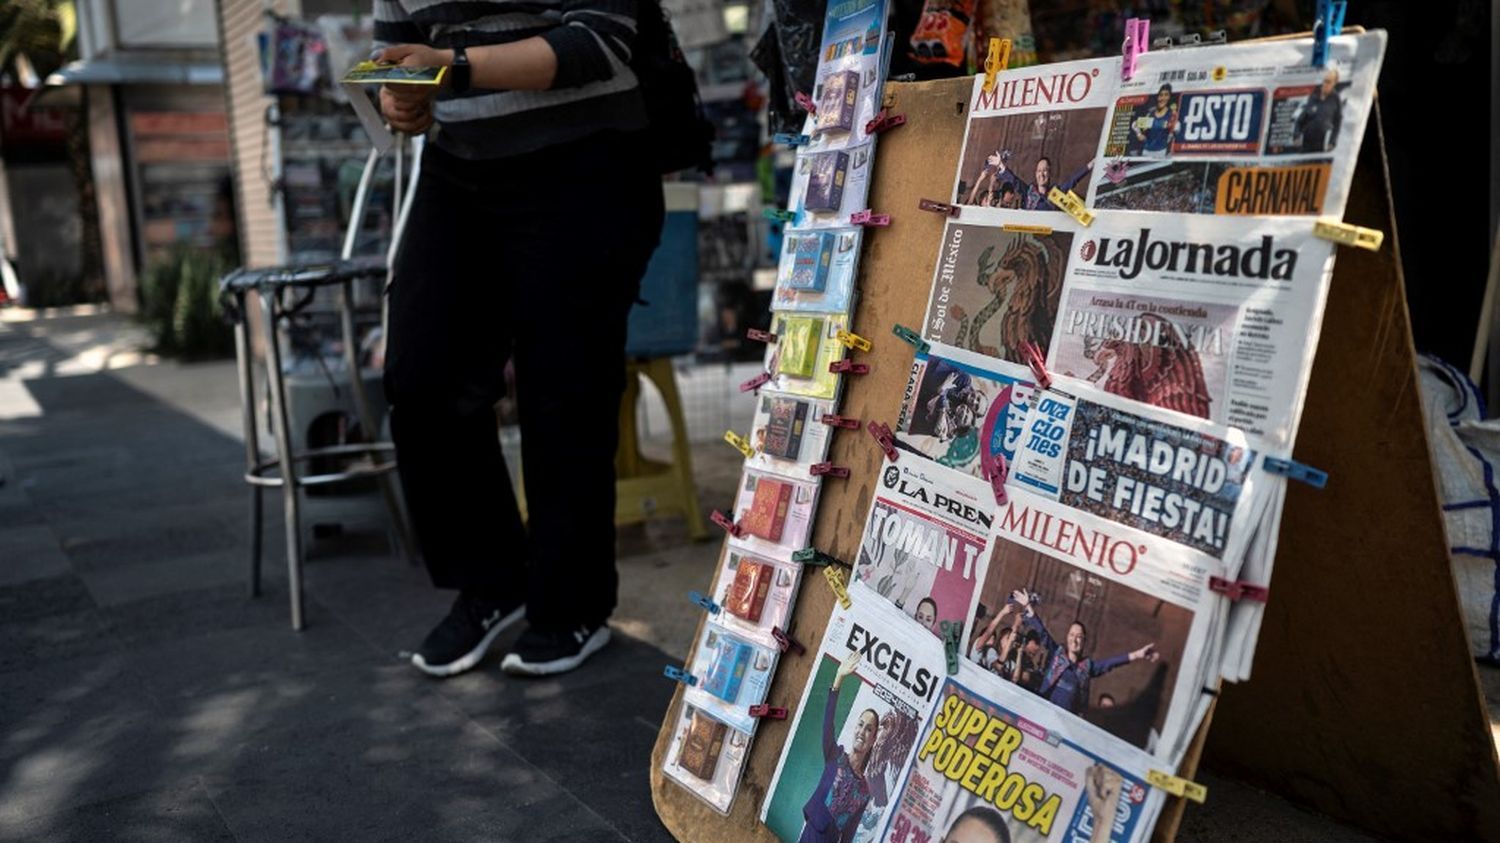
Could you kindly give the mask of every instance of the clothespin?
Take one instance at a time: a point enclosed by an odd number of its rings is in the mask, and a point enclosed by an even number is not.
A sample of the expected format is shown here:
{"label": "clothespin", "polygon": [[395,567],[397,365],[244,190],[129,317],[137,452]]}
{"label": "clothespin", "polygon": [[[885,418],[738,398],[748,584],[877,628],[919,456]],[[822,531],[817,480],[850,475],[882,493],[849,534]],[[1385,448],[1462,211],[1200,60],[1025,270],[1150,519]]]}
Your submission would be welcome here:
{"label": "clothespin", "polygon": [[840,569],[832,566],[824,568],[823,573],[835,595],[841,607],[846,610],[852,607],[852,603]]}
{"label": "clothespin", "polygon": [[1012,43],[1010,39],[993,37],[989,39],[988,51],[984,62],[985,78],[983,85],[984,92],[989,93],[993,91],[998,72],[1007,69]]}
{"label": "clothespin", "polygon": [[836,331],[836,339],[842,343],[846,348],[867,352],[871,350],[872,346],[870,341],[856,334],[841,328]]}
{"label": "clothespin", "polygon": [[728,443],[743,454],[746,459],[752,459],[755,455],[755,450],[748,440],[740,436],[733,431],[726,431],[723,438]]}
{"label": "clothespin", "polygon": [[1030,368],[1037,385],[1044,390],[1051,387],[1051,379],[1046,369],[1045,359],[1036,343],[1026,339],[1020,345],[1019,350],[1023,358],[1023,362]]}
{"label": "clothespin", "polygon": [[746,331],[746,337],[750,340],[769,344],[777,341],[777,335],[773,333],[759,329],[752,328]]}
{"label": "clothespin", "polygon": [[883,107],[865,126],[866,135],[873,135],[905,124],[907,118],[902,114],[893,114]]}
{"label": "clothespin", "polygon": [[764,704],[757,704],[749,707],[748,712],[752,717],[782,720],[786,719],[788,715],[788,710],[784,707],[775,707]]}
{"label": "clothespin", "polygon": [[1268,601],[1269,589],[1264,586],[1243,581],[1232,581],[1215,576],[1209,578],[1209,586],[1210,590],[1224,595],[1232,601],[1246,599],[1263,603]]}
{"label": "clothespin", "polygon": [[1053,230],[1048,226],[1007,223],[1001,225],[1002,231],[1009,232],[1029,234],[1040,236],[1046,236],[1051,234]]}
{"label": "clothespin", "polygon": [[772,221],[788,223],[796,220],[797,212],[790,210],[782,210],[771,208],[767,208],[763,210],[763,216]]}
{"label": "clothespin", "polygon": [[1266,456],[1262,459],[1262,467],[1269,472],[1287,477],[1288,479],[1298,481],[1319,489],[1324,488],[1328,480],[1328,474],[1324,471],[1293,460]]}
{"label": "clothespin", "polygon": [[860,425],[860,420],[835,414],[823,414],[820,420],[823,424],[844,429],[857,429]]}
{"label": "clothespin", "polygon": [[1054,186],[1049,190],[1048,199],[1053,205],[1066,212],[1083,226],[1091,225],[1095,215],[1087,209],[1082,199],[1071,191],[1064,192]]}
{"label": "clothespin", "polygon": [[814,476],[818,476],[827,475],[840,478],[846,478],[850,476],[850,469],[846,467],[836,465],[831,462],[820,462],[810,466],[809,473]]}
{"label": "clothespin", "polygon": [[732,536],[736,538],[740,538],[744,536],[744,529],[718,510],[714,510],[711,514],[711,521],[722,528]]}
{"label": "clothespin", "polygon": [[706,596],[697,591],[690,591],[688,596],[691,602],[699,606],[712,615],[716,615],[720,613],[721,607]]}
{"label": "clothespin", "polygon": [[1346,0],[1318,0],[1313,35],[1314,41],[1311,64],[1317,67],[1325,67],[1327,62],[1329,38],[1341,32],[1347,6]]}
{"label": "clothespin", "polygon": [[960,662],[960,650],[962,630],[962,623],[944,620],[940,625],[944,647],[948,675],[958,674]]}
{"label": "clothespin", "polygon": [[1123,56],[1121,75],[1122,80],[1129,81],[1135,73],[1138,57],[1148,51],[1150,42],[1149,33],[1149,19],[1143,18],[1130,18],[1125,21],[1125,37],[1122,50]]}
{"label": "clothespin", "polygon": [[771,633],[780,651],[785,652],[791,651],[799,655],[805,653],[805,647],[799,642],[791,637],[778,626],[773,626]]}
{"label": "clothespin", "polygon": [[777,133],[772,136],[773,143],[793,147],[810,144],[811,139],[808,135],[791,133]]}
{"label": "clothespin", "polygon": [[960,208],[958,205],[941,202],[934,200],[924,198],[919,200],[918,205],[919,210],[934,212],[943,214],[949,217],[958,217],[960,213]]}
{"label": "clothespin", "polygon": [[1379,249],[1383,242],[1384,232],[1374,229],[1354,225],[1331,219],[1320,219],[1315,222],[1313,232],[1316,237],[1345,245],[1374,251]]}
{"label": "clothespin", "polygon": [[859,363],[846,359],[843,360],[834,361],[829,364],[829,371],[833,373],[846,373],[858,375],[867,374],[870,370],[869,364]]}
{"label": "clothespin", "polygon": [[792,557],[794,561],[816,567],[832,566],[841,566],[845,564],[840,560],[811,546],[793,552]]}
{"label": "clothespin", "polygon": [[1152,769],[1148,771],[1147,778],[1148,783],[1168,793],[1202,804],[1206,800],[1207,789],[1202,785],[1159,770]]}
{"label": "clothespin", "polygon": [[816,105],[810,96],[803,92],[798,91],[794,95],[794,102],[810,115],[816,115],[817,111]]}
{"label": "clothespin", "polygon": [[851,225],[856,225],[876,227],[886,227],[890,225],[891,217],[886,213],[877,214],[868,209],[852,213],[849,221]]}
{"label": "clothespin", "polygon": [[905,342],[911,345],[920,353],[927,353],[930,349],[930,344],[922,338],[916,331],[899,324],[893,324],[892,333],[900,338]]}
{"label": "clothespin", "polygon": [[697,684],[697,678],[688,672],[683,668],[669,665],[664,667],[664,675],[668,678],[689,686],[693,686]]}
{"label": "clothespin", "polygon": [[1115,184],[1119,184],[1124,180],[1128,173],[1128,163],[1122,159],[1118,159],[1108,163],[1104,174],[1106,179]]}
{"label": "clothespin", "polygon": [[1008,464],[1003,454],[995,454],[997,464],[994,469],[986,472],[991,485],[994,498],[997,505],[1003,506],[1008,503],[1008,496],[1005,489],[1005,484],[1008,474]]}
{"label": "clothespin", "polygon": [[739,388],[739,391],[744,392],[754,391],[771,380],[773,376],[768,372],[761,372],[761,373],[742,383]]}
{"label": "clothespin", "polygon": [[880,445],[885,453],[887,459],[893,462],[898,459],[898,452],[895,447],[893,434],[886,423],[873,421],[867,422],[867,429]]}

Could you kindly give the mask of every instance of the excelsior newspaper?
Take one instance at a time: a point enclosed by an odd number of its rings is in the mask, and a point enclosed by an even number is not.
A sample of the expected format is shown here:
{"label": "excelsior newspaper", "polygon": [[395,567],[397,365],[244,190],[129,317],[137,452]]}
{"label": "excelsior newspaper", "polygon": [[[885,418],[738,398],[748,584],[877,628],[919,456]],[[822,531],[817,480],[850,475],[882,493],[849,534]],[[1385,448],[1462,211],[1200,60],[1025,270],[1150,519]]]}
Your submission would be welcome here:
{"label": "excelsior newspaper", "polygon": [[926,718],[946,671],[942,645],[860,582],[850,584],[851,609],[835,611],[827,627],[762,808],[761,819],[783,842],[875,841],[916,746],[919,724]]}
{"label": "excelsior newspaper", "polygon": [[1063,720],[1031,697],[968,664],[944,682],[929,718],[923,724],[912,766],[901,786],[884,838],[891,843],[931,843],[962,840],[1005,841],[1009,843],[1126,843],[1148,839],[1163,803],[1163,794],[1146,783],[1152,760],[1138,751],[1098,738],[1087,726]]}

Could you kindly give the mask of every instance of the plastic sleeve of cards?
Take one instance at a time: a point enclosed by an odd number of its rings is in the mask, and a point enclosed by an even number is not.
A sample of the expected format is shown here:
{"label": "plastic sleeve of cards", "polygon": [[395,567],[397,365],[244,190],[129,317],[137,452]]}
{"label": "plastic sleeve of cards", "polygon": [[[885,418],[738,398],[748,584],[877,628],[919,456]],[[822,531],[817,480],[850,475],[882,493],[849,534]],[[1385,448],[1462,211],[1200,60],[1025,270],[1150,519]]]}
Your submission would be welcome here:
{"label": "plastic sleeve of cards", "polygon": [[828,366],[845,358],[847,350],[836,338],[839,330],[848,330],[849,316],[841,313],[774,313],[770,331],[777,336],[777,342],[768,345],[765,360],[765,371],[771,375],[770,388],[780,392],[806,397],[835,401],[839,395],[841,380]]}
{"label": "plastic sleeve of cards", "polygon": [[752,455],[747,459],[747,467],[811,481],[810,467],[824,460],[830,447],[832,428],[821,423],[822,415],[833,413],[833,402],[763,390],[755,398],[756,410],[748,440]]}
{"label": "plastic sleeve of cards", "polygon": [[775,289],[773,293],[771,310],[781,312],[851,313],[855,287],[855,273],[863,232],[860,227],[809,231],[789,231],[784,236]]}
{"label": "plastic sleeve of cards", "polygon": [[755,553],[731,540],[715,593],[715,602],[723,608],[716,620],[729,630],[768,646],[775,646],[774,628],[786,629],[789,625],[803,567],[786,556]]}
{"label": "plastic sleeve of cards", "polygon": [[744,770],[753,733],[733,728],[704,709],[685,703],[682,707],[663,766],[664,774],[680,784],[721,814],[728,814]]}
{"label": "plastic sleeve of cards", "polygon": [[710,621],[704,625],[688,671],[698,680],[684,691],[684,700],[695,706],[713,713],[715,717],[742,731],[753,732],[756,720],[748,713],[751,706],[764,703],[779,655],[777,648],[761,644]]}

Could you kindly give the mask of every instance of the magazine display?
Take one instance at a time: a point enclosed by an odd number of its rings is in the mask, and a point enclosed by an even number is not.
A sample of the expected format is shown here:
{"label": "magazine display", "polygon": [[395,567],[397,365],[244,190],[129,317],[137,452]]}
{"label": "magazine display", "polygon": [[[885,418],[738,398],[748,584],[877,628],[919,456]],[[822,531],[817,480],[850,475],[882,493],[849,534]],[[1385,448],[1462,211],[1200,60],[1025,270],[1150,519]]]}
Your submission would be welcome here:
{"label": "magazine display", "polygon": [[1087,730],[1066,722],[1015,689],[968,665],[944,682],[930,716],[923,723],[913,764],[902,784],[883,839],[895,843],[926,841],[1008,841],[1012,843],[1129,843],[1148,840],[1165,797],[1146,783],[1152,760],[1136,751],[1100,742]]}
{"label": "magazine display", "polygon": [[789,556],[752,553],[733,540],[728,544],[727,555],[713,600],[722,608],[716,621],[731,632],[763,644],[772,645],[776,642],[772,633],[773,628],[788,629],[803,566],[792,561]]}
{"label": "magazine display", "polygon": [[809,138],[808,150],[816,152],[844,149],[865,143],[871,138],[865,127],[880,109],[886,60],[882,46],[886,43],[887,0],[839,0],[828,4],[825,14],[818,73],[812,97],[815,111],[806,120],[804,132]]}
{"label": "magazine display", "polygon": [[761,470],[774,472],[810,480],[809,467],[826,459],[832,428],[822,421],[823,416],[834,412],[833,402],[774,392],[762,389],[756,397],[756,411],[749,437],[749,443],[755,454],[747,459],[747,466]]}
{"label": "magazine display", "polygon": [[1034,391],[1029,370],[938,343],[928,351],[916,353],[894,433],[897,447],[980,479],[989,479],[1003,462],[1013,460]]}
{"label": "magazine display", "polygon": [[1311,39],[1148,52],[1140,56],[1133,79],[1119,82],[1097,168],[1093,208],[1240,216],[1342,216],[1385,49],[1384,31],[1329,38],[1327,66],[1310,65]]}
{"label": "magazine display", "polygon": [[1309,221],[1270,218],[1248,227],[1243,221],[1161,214],[1102,214],[1086,229],[1067,219],[1053,221],[1050,233],[1015,230],[1027,217],[1017,212],[991,212],[992,224],[950,222],[946,227],[923,329],[924,338],[1011,363],[1024,364],[1024,342],[1038,345],[1051,372],[1085,380],[1114,395],[1241,429],[1274,447],[1290,448],[1294,420],[1300,414],[1332,270],[1334,244],[1314,237]]}
{"label": "magazine display", "polygon": [[830,370],[830,365],[845,358],[847,349],[837,338],[839,330],[848,330],[849,316],[841,313],[773,313],[770,330],[778,339],[767,348],[765,371],[773,376],[766,388],[789,394],[832,401],[837,398],[840,384],[839,374]]}
{"label": "magazine display", "polygon": [[797,231],[828,229],[848,226],[851,214],[866,208],[874,146],[872,141],[846,149],[821,152],[799,152],[794,165],[788,208],[796,214],[791,227]]}
{"label": "magazine display", "polygon": [[663,766],[665,775],[677,782],[722,814],[728,814],[747,760],[751,733],[734,729],[704,710],[684,703]]}
{"label": "magazine display", "polygon": [[767,646],[710,622],[704,626],[688,670],[698,681],[684,692],[685,703],[709,712],[717,719],[741,731],[754,732],[756,719],[749,714],[749,707],[764,703],[779,651],[773,646]]}
{"label": "magazine display", "polygon": [[933,636],[941,638],[943,622],[965,623],[977,584],[983,579],[989,553],[989,536],[996,513],[991,485],[925,461],[884,462],[851,578],[869,588],[872,593],[891,604]]}
{"label": "magazine display", "polygon": [[919,724],[926,719],[946,671],[942,646],[859,582],[849,586],[851,609],[835,611],[829,621],[762,807],[761,819],[779,839],[788,843],[810,840],[877,841],[898,786],[917,745]]}
{"label": "magazine display", "polygon": [[776,286],[773,293],[772,310],[790,312],[848,313],[851,308],[855,283],[855,273],[861,240],[861,228],[849,228],[802,232],[790,231],[784,236]]}
{"label": "magazine display", "polygon": [[1255,472],[1250,471],[1258,458],[1241,432],[1127,402],[1109,394],[1069,384],[1042,392],[1034,400],[1011,472],[1012,480],[1073,510],[1082,511],[1195,549],[1236,569],[1260,512]]}

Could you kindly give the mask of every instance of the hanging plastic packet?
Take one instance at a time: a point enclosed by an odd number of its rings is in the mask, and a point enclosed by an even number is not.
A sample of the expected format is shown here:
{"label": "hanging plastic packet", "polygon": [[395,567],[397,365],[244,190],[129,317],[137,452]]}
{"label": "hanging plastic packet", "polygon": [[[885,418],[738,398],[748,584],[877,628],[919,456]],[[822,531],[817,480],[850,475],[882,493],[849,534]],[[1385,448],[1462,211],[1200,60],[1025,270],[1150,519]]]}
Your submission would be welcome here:
{"label": "hanging plastic packet", "polygon": [[702,709],[685,703],[663,766],[664,773],[703,800],[721,814],[728,814],[744,768],[751,737],[750,733],[732,728]]}
{"label": "hanging plastic packet", "polygon": [[920,63],[959,66],[963,65],[977,0],[925,0],[922,14],[910,39],[912,59]]}

